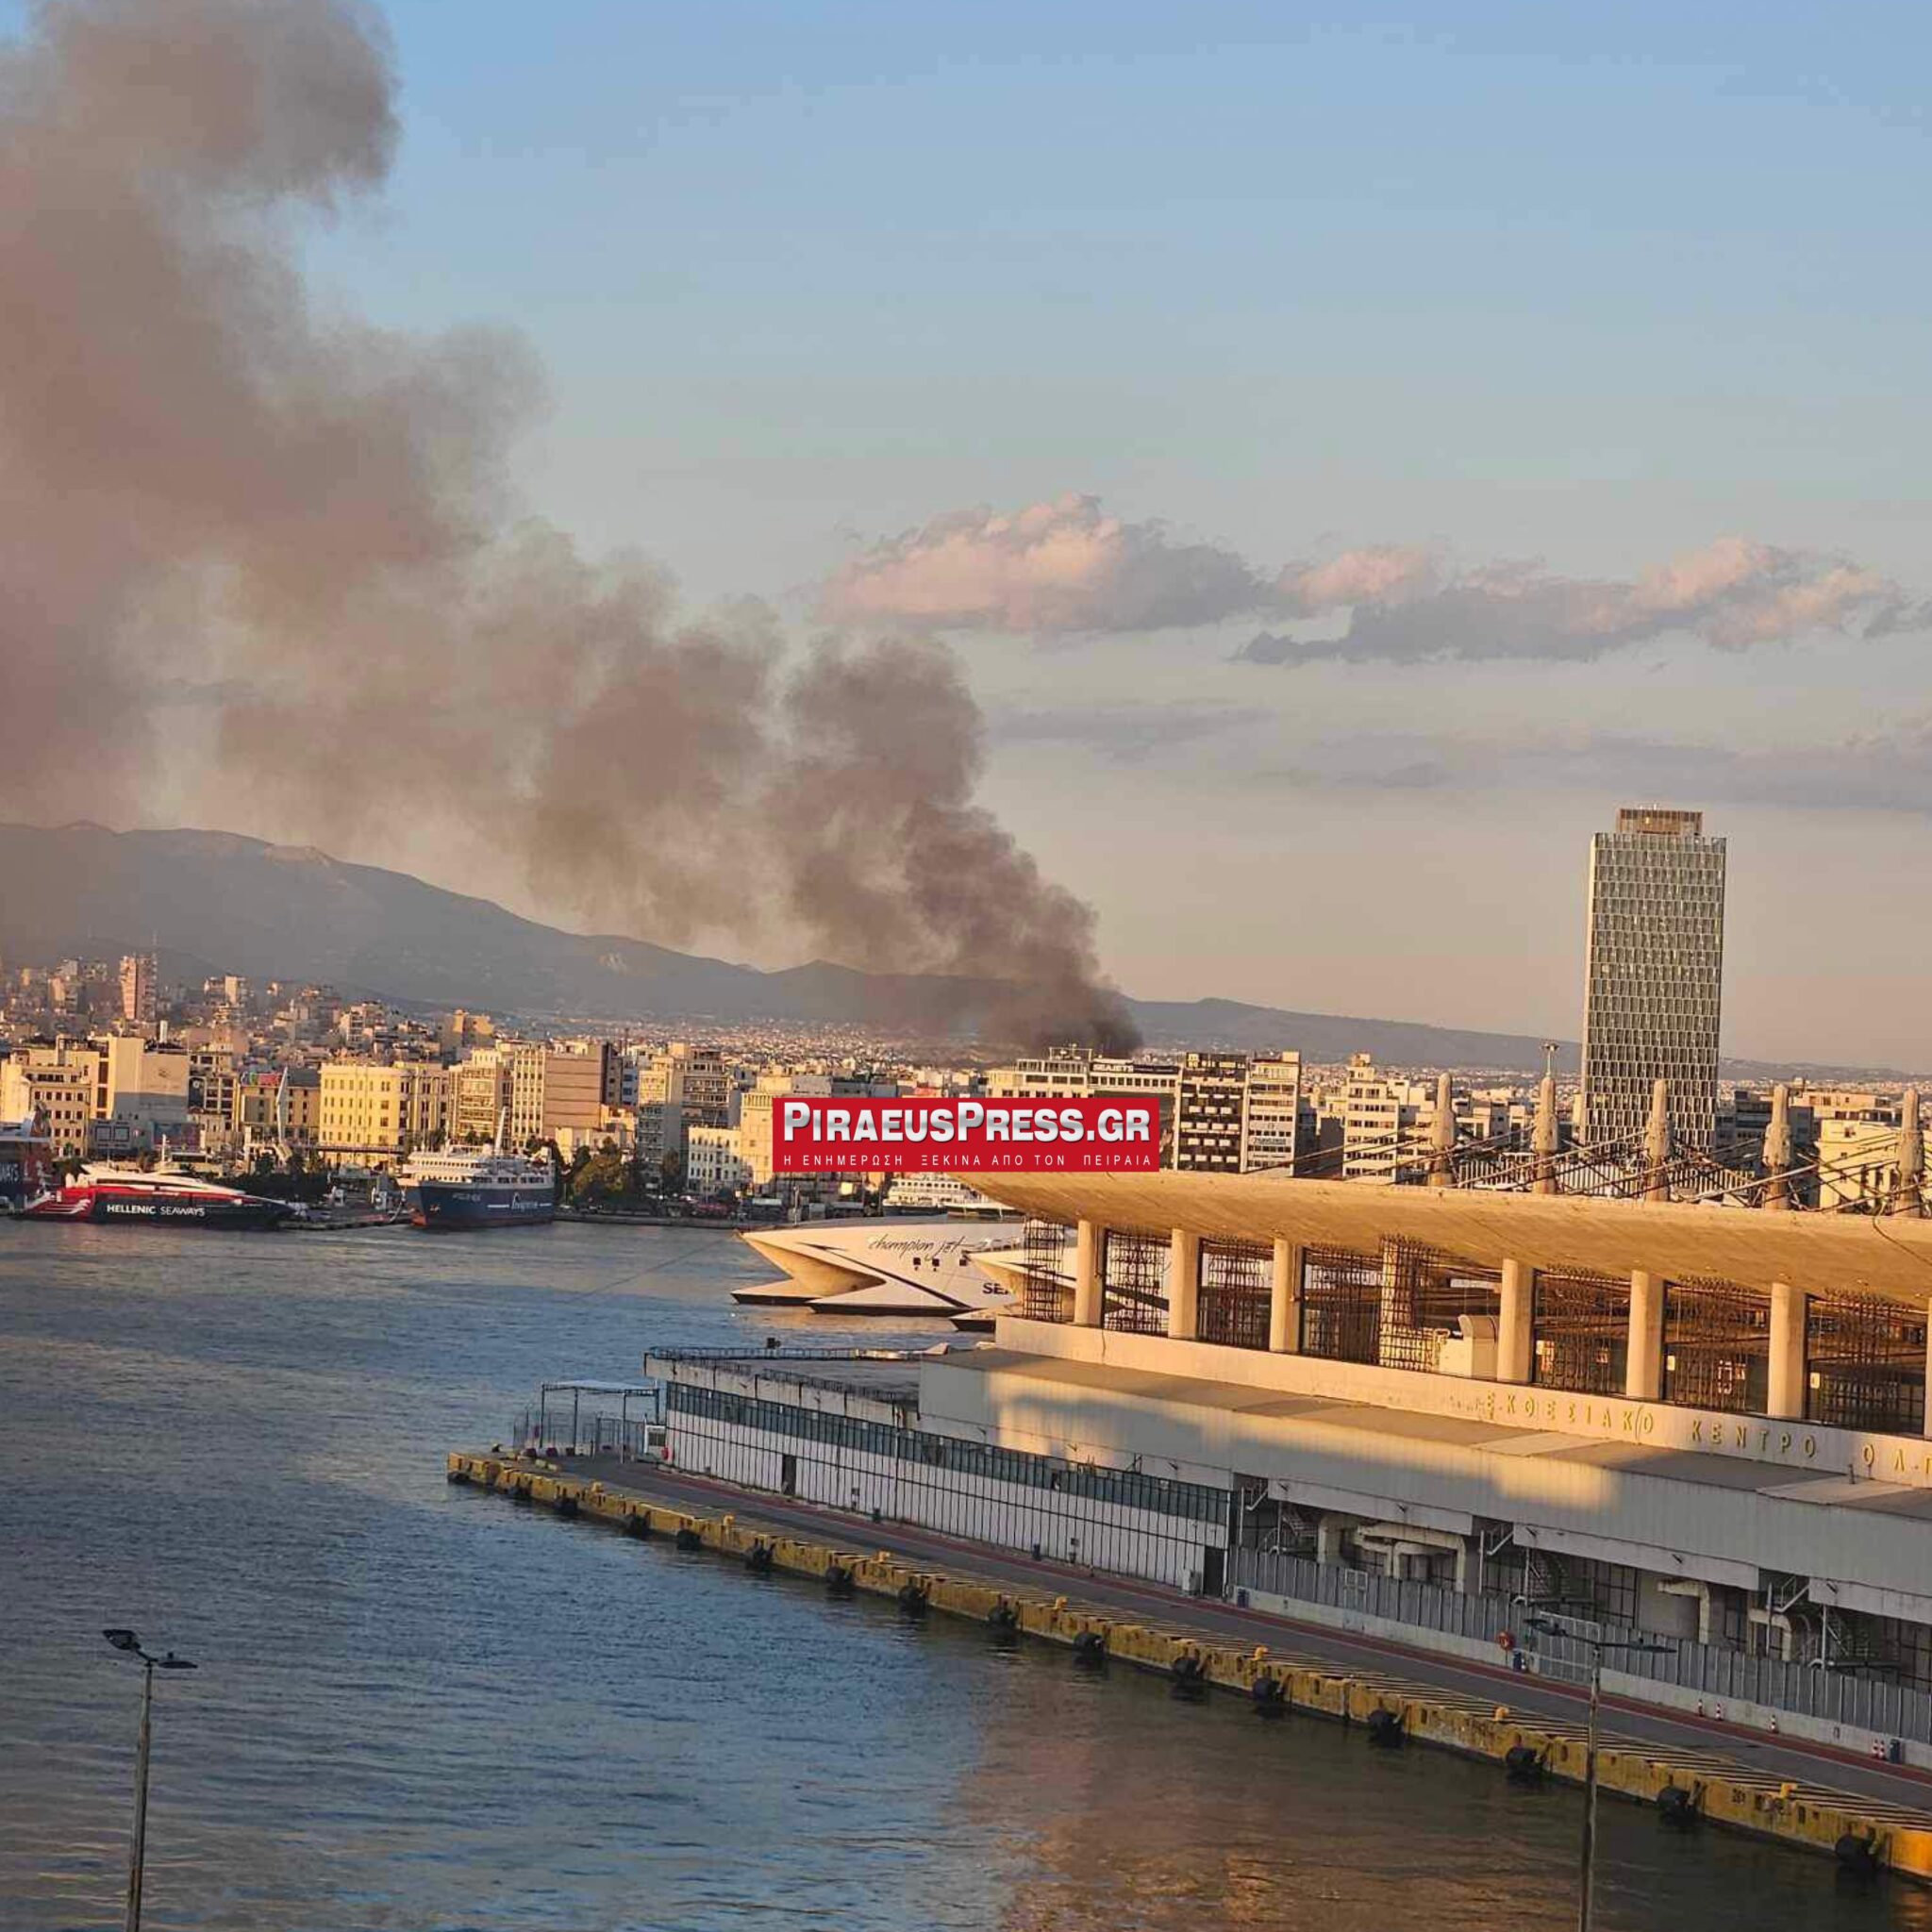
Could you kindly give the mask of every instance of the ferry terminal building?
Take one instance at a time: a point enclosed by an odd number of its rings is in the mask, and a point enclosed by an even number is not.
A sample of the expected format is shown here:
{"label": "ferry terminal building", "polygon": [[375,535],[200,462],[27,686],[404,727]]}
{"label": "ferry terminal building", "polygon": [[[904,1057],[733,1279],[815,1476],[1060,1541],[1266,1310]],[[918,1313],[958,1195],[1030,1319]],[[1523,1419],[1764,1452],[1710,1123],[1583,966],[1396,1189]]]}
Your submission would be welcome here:
{"label": "ferry terminal building", "polygon": [[1017,1246],[989,1260],[1014,1291],[991,1342],[899,1361],[829,1365],[658,1356],[673,1461],[683,1470],[764,1490],[1515,1668],[1577,1674],[1591,1633],[1646,1632],[1664,1651],[1606,1658],[1607,1688],[1932,1766],[1932,1443],[1926,1409],[1932,1222],[1167,1172],[983,1176],[980,1188],[1031,1217]]}

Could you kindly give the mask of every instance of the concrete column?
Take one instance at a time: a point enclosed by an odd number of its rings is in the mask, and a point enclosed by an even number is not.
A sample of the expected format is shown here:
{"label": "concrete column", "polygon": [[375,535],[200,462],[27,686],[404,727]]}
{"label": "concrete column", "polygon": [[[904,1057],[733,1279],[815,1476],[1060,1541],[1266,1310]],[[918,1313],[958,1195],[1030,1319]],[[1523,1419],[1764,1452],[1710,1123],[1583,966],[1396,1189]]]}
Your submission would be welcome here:
{"label": "concrete column", "polygon": [[1533,1319],[1535,1296],[1535,1271],[1515,1258],[1503,1261],[1500,1287],[1496,1372],[1498,1381],[1524,1385],[1531,1380],[1534,1358]]}
{"label": "concrete column", "polygon": [[1190,1341],[1198,1340],[1199,1319],[1200,1236],[1187,1229],[1176,1226],[1172,1232],[1168,1276],[1168,1339]]}
{"label": "concrete column", "polygon": [[1319,1564],[1329,1565],[1342,1562],[1346,1556],[1344,1538],[1353,1519],[1337,1513],[1324,1512],[1318,1522],[1316,1557]]}
{"label": "concrete column", "polygon": [[1088,1219],[1077,1222],[1074,1263],[1074,1324],[1096,1328],[1102,1325],[1102,1270],[1105,1229]]}
{"label": "concrete column", "polygon": [[[1302,1245],[1277,1236],[1274,1243],[1270,1331],[1270,1350],[1281,1353],[1299,1353],[1301,1349],[1301,1309],[1305,1251]],[[1932,1343],[1928,1343],[1928,1353],[1932,1353]]]}
{"label": "concrete column", "polygon": [[1626,1397],[1652,1402],[1661,1398],[1663,1371],[1664,1288],[1662,1278],[1647,1271],[1639,1270],[1632,1273],[1627,1346]]}
{"label": "concrete column", "polygon": [[1785,1282],[1773,1282],[1770,1300],[1767,1413],[1776,1419],[1802,1419],[1806,1408],[1807,1355],[1807,1292]]}

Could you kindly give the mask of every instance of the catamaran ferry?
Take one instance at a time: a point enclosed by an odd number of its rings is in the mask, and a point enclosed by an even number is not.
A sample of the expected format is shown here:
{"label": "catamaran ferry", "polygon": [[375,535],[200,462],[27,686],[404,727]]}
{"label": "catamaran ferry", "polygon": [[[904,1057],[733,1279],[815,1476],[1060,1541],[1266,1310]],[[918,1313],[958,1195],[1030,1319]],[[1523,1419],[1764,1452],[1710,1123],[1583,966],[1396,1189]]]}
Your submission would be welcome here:
{"label": "catamaran ferry", "polygon": [[42,1190],[13,1211],[21,1219],[55,1222],[193,1227],[230,1231],[259,1231],[278,1227],[297,1212],[290,1202],[259,1196],[166,1165],[151,1170],[104,1163],[85,1165],[75,1178]]}
{"label": "catamaran ferry", "polygon": [[833,1316],[939,1317],[962,1329],[990,1329],[997,1314],[1014,1312],[1014,1285],[1023,1257],[1017,1251],[1020,1231],[1014,1226],[945,1220],[929,1221],[866,1218],[746,1231],[740,1238],[782,1272],[782,1277],[733,1291],[739,1305],[797,1307]]}

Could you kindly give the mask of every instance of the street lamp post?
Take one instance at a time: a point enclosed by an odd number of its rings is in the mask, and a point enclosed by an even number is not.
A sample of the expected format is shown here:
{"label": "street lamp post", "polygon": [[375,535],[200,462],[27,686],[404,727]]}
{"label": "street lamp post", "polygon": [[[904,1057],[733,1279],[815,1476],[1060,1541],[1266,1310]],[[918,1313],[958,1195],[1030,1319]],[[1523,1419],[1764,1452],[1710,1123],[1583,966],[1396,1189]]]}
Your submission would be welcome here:
{"label": "street lamp post", "polygon": [[197,1665],[170,1652],[158,1657],[144,1651],[134,1630],[116,1626],[101,1633],[114,1649],[134,1656],[144,1667],[142,1710],[136,1772],[135,1810],[131,1839],[125,1924],[126,1932],[140,1932],[142,1919],[154,1674],[157,1668],[173,1671],[192,1670]]}
{"label": "street lamp post", "polygon": [[1597,1731],[1600,1704],[1602,1660],[1605,1650],[1656,1654],[1667,1653],[1673,1646],[1639,1637],[1621,1639],[1564,1626],[1579,1620],[1533,1615],[1524,1620],[1530,1627],[1550,1634],[1568,1637],[1589,1646],[1591,1652],[1583,1820],[1581,1831],[1577,1932],[1591,1932],[1593,1876],[1596,1837],[1597,1769]]}

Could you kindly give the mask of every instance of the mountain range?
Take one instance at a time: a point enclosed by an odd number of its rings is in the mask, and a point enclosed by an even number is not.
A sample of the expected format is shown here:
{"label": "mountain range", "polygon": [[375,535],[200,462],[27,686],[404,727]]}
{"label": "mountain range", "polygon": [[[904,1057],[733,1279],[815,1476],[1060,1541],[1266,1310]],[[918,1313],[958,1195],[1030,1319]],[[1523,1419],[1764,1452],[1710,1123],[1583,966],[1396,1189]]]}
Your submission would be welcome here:
{"label": "mountain range", "polygon": [[[184,829],[117,832],[85,822],[54,828],[0,823],[0,959],[39,961],[157,948],[165,977],[193,979],[215,972],[333,985],[341,993],[427,1008],[469,1007],[532,1019],[772,1021],[865,1025],[936,1038],[963,1029],[991,1003],[991,982],[873,973],[821,960],[772,973],[621,936],[572,934],[400,873],[228,833]],[[1307,1013],[1209,998],[1192,1002],[1128,1001],[1149,1045],[1299,1050],[1309,1062],[1336,1063],[1359,1051],[1394,1065],[1541,1071],[1541,1040],[1380,1019]],[[1574,1071],[1576,1047],[1561,1042],[1558,1070]]]}

